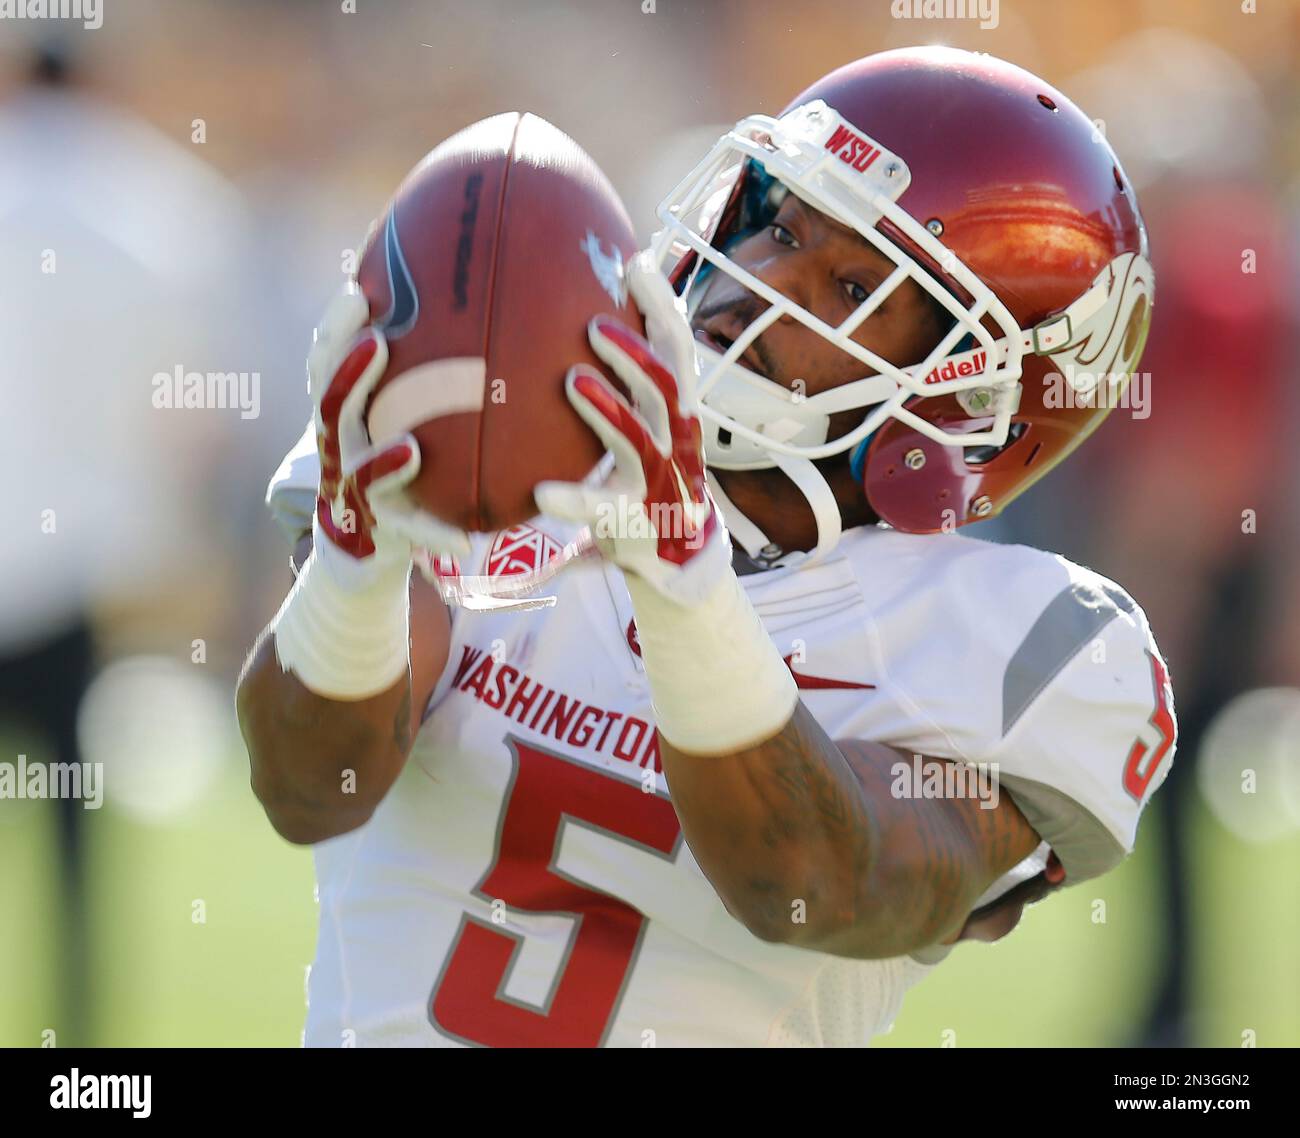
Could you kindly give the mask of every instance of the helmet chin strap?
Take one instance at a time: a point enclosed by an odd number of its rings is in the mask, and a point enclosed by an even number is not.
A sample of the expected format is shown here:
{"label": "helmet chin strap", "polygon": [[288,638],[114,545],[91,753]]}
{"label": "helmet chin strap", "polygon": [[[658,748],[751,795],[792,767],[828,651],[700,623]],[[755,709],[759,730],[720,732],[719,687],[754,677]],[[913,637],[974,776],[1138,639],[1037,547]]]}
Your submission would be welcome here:
{"label": "helmet chin strap", "polygon": [[838,543],[842,533],[842,520],[838,504],[827,481],[811,460],[773,453],[773,462],[795,485],[812,509],[817,530],[817,543],[810,552],[797,551],[786,553],[773,543],[756,523],[740,511],[725,493],[711,469],[706,470],[706,479],[711,493],[722,515],[729,532],[750,558],[766,567],[810,565],[819,561],[831,552]]}

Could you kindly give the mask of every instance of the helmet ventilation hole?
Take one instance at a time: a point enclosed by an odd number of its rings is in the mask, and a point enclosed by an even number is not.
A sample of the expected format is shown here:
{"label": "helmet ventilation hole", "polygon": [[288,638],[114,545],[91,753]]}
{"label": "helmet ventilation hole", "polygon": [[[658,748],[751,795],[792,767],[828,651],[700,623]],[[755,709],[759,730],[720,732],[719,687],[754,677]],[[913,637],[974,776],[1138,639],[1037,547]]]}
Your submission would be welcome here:
{"label": "helmet ventilation hole", "polygon": [[1054,101],[1044,94],[1038,94],[1037,98],[1040,104],[1047,109],[1055,113],[1057,112],[1057,107]]}
{"label": "helmet ventilation hole", "polygon": [[1121,192],[1125,192],[1125,187],[1118,166],[1113,166],[1112,171],[1116,186]]}
{"label": "helmet ventilation hole", "polygon": [[1041,449],[1042,443],[1038,442],[1033,448],[1027,458],[1024,465],[1027,467],[1032,463]]}

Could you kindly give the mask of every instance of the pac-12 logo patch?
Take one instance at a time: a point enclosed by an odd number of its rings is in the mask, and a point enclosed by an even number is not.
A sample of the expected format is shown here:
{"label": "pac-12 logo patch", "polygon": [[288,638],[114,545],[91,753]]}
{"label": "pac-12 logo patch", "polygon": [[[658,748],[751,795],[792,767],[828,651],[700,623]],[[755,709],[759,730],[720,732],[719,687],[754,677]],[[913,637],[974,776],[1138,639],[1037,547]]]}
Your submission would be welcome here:
{"label": "pac-12 logo patch", "polygon": [[520,524],[502,531],[497,537],[488,555],[486,565],[488,577],[501,577],[535,571],[560,554],[562,547],[558,541],[541,531],[527,524]]}

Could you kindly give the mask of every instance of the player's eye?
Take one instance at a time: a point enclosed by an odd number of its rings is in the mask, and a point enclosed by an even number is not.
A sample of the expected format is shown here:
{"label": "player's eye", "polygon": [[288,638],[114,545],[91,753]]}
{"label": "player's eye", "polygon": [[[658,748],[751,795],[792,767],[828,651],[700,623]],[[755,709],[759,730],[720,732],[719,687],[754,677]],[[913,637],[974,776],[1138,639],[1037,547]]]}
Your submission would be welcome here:
{"label": "player's eye", "polygon": [[846,293],[855,305],[859,305],[866,301],[870,294],[870,290],[854,281],[844,281]]}
{"label": "player's eye", "polygon": [[780,244],[790,247],[797,247],[797,240],[790,231],[783,226],[773,223],[770,228],[773,238]]}

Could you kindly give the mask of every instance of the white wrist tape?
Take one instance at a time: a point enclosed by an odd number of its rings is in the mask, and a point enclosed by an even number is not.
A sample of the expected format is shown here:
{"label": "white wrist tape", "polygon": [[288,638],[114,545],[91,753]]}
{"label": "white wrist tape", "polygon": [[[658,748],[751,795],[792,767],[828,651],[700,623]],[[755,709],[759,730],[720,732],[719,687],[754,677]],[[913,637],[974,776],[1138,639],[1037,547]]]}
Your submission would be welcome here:
{"label": "white wrist tape", "polygon": [[293,671],[303,685],[318,695],[344,702],[372,697],[392,687],[409,669],[409,585],[410,561],[356,562],[318,533],[313,550],[273,624],[276,654],[283,671]]}
{"label": "white wrist tape", "polygon": [[777,734],[792,717],[799,698],[795,681],[757,615],[736,575],[729,569],[700,605],[676,605],[631,573],[626,576],[635,615],[637,633],[660,733],[678,750],[698,754],[724,754],[758,744]]}

